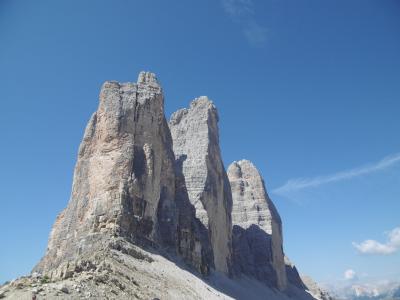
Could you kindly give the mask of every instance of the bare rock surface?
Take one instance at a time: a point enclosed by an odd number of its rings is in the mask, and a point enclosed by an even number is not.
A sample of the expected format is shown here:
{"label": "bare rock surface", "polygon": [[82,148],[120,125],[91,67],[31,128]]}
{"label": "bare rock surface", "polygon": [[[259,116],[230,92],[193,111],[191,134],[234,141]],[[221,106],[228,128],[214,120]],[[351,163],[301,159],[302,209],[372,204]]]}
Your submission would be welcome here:
{"label": "bare rock surface", "polygon": [[[175,194],[174,159],[170,134],[164,115],[164,101],[162,91],[154,74],[141,72],[137,83],[121,83],[110,81],[104,83],[100,93],[100,102],[97,112],[93,114],[88,124],[81,144],[75,169],[71,199],[66,209],[58,216],[51,232],[46,255],[36,267],[36,271],[51,270],[62,262],[72,259],[84,252],[89,251],[107,234],[158,241],[161,239],[172,244],[175,242],[175,217],[174,198]],[[161,206],[164,214],[158,219],[157,212]],[[161,237],[157,228],[163,228]]]}
{"label": "bare rock surface", "polygon": [[[137,299],[146,300],[158,299],[165,300],[178,300],[182,299],[195,300],[225,300],[230,299],[251,300],[310,300],[314,298],[295,288],[291,290],[290,296],[286,294],[270,288],[255,279],[244,277],[237,279],[231,279],[220,273],[212,273],[207,277],[199,277],[190,269],[178,259],[157,253],[152,249],[144,249],[136,246],[122,238],[112,238],[104,243],[95,253],[86,253],[77,260],[72,262],[70,268],[74,272],[66,272],[63,278],[57,277],[48,277],[38,273],[34,273],[29,276],[23,277],[13,281],[9,284],[0,288],[0,293],[4,299],[17,300],[31,300],[34,295],[37,300],[68,299],[112,299],[133,300]],[[66,266],[60,266],[58,272],[63,273]]]}
{"label": "bare rock surface", "polygon": [[196,216],[196,210],[192,203],[190,202],[185,182],[185,178],[182,171],[182,161],[178,158],[175,163],[176,195],[175,194],[176,205],[178,209],[178,244],[177,246],[179,255],[187,262],[196,268],[196,270],[205,275],[209,274],[211,268],[214,268],[213,252],[209,235],[208,230],[200,220]]}
{"label": "bare rock surface", "polygon": [[268,196],[262,177],[254,165],[249,161],[245,160],[241,160],[230,165],[228,169],[228,175],[232,190],[233,202],[232,217],[235,260],[240,272],[254,276],[272,286],[284,291],[287,286],[287,278],[284,260],[282,230],[282,225],[280,217],[274,205]]}
{"label": "bare rock surface", "polygon": [[173,114],[169,123],[173,142],[173,148],[176,158],[180,163],[189,199],[195,208],[196,216],[208,230],[214,257],[214,265],[216,270],[225,273],[230,273],[231,257],[231,217],[232,201],[230,187],[222,161],[219,144],[218,116],[216,108],[207,97],[200,97],[191,102],[189,109],[182,109]]}
{"label": "bare rock surface", "polygon": [[231,186],[233,201],[232,217],[233,229],[233,242],[234,264],[238,272],[256,278],[270,287],[275,288],[296,299],[309,299],[332,300],[328,294],[320,289],[317,284],[307,278],[305,283],[299,274],[296,268],[285,255],[283,249],[282,222],[277,210],[267,193],[264,181],[256,167],[249,160],[241,160],[230,165],[228,169],[228,176]]}
{"label": "bare rock surface", "polygon": [[105,82],[101,89],[99,106],[87,125],[79,151],[74,174],[71,197],[67,206],[58,216],[52,229],[46,253],[30,275],[22,277],[0,287],[0,298],[13,299],[207,299],[331,300],[317,286],[301,279],[296,269],[283,254],[281,218],[266,191],[263,180],[256,168],[248,161],[234,162],[225,173],[219,146],[218,114],[214,105],[206,96],[195,99],[188,108],[175,113],[168,124],[164,115],[164,99],[162,89],[153,73],[141,72],[136,83]]}
{"label": "bare rock surface", "polygon": [[[148,242],[162,245],[178,251],[188,263],[192,264],[202,273],[207,273],[212,265],[212,256],[209,241],[201,225],[194,217],[195,211],[185,195],[186,190],[179,173],[175,176],[175,159],[172,149],[172,142],[169,129],[164,116],[164,101],[162,91],[154,74],[141,72],[137,83],[105,82],[101,90],[99,108],[89,121],[81,144],[75,169],[71,199],[66,209],[58,216],[51,233],[46,254],[34,271],[46,272],[53,270],[63,262],[72,260],[84,253],[96,251],[97,246],[112,236],[124,237],[136,243]],[[175,184],[180,196],[176,197]]]}
{"label": "bare rock surface", "polygon": [[307,289],[307,287],[303,282],[299,273],[295,265],[289,260],[287,256],[285,256],[285,265],[288,283],[303,289]]}
{"label": "bare rock surface", "polygon": [[306,289],[315,299],[322,300],[334,300],[327,292],[321,289],[318,285],[311,277],[304,275],[300,277],[302,281],[306,287]]}

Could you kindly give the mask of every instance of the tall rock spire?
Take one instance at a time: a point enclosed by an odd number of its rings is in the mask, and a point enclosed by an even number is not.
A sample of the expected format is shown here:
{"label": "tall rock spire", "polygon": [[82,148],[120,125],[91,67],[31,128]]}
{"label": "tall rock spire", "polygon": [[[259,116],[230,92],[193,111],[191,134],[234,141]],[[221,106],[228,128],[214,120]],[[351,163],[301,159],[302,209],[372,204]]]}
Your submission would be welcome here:
{"label": "tall rock spire", "polygon": [[231,214],[232,204],[231,191],[222,160],[219,145],[218,116],[216,108],[207,97],[199,97],[192,102],[189,109],[182,109],[173,114],[169,124],[173,141],[173,147],[176,158],[180,160],[182,165],[182,171],[185,181],[189,199],[195,208],[196,216],[208,230],[213,252],[215,270],[230,274],[231,258]]}
{"label": "tall rock spire", "polygon": [[228,169],[228,175],[232,191],[233,203],[232,216],[234,257],[235,265],[238,269],[237,271],[253,276],[271,286],[281,290],[285,290],[287,286],[287,277],[282,242],[282,226],[280,217],[274,205],[268,196],[262,177],[254,165],[249,161],[245,160],[241,160],[230,165]]}
{"label": "tall rock spire", "polygon": [[[44,271],[57,267],[61,262],[73,259],[82,252],[90,251],[106,235],[115,235],[129,238],[163,242],[171,245],[175,243],[176,224],[174,199],[175,191],[174,158],[170,133],[164,115],[164,101],[162,91],[154,74],[141,72],[137,83],[120,83],[111,81],[103,83],[98,110],[92,116],[87,126],[80,148],[74,174],[72,193],[67,208],[58,216],[51,233],[46,254],[35,270]],[[162,227],[162,235],[158,229]],[[157,213],[161,209],[163,213]]]}
{"label": "tall rock spire", "polygon": [[[226,172],[222,161],[219,144],[218,113],[212,102],[206,97],[196,98],[189,107],[174,113],[168,125],[164,115],[164,100],[162,90],[154,73],[141,72],[136,83],[105,82],[101,89],[98,109],[90,119],[80,146],[74,173],[72,192],[69,203],[57,218],[51,232],[46,253],[34,270],[38,272],[34,276],[9,285],[16,289],[29,288],[49,275],[53,287],[62,282],[70,286],[61,290],[71,292],[71,298],[82,298],[81,290],[72,289],[74,282],[91,289],[92,298],[127,299],[151,299],[166,294],[174,298],[204,298],[207,293],[219,298],[222,294],[213,294],[207,285],[205,293],[195,290],[208,281],[195,279],[199,274],[207,275],[212,270],[235,276],[243,274],[265,283],[263,296],[275,294],[278,299],[330,299],[313,284],[304,284],[295,267],[284,255],[282,245],[282,226],[280,216],[267,194],[262,177],[253,164],[245,160],[233,163]],[[233,297],[241,295],[248,299],[253,285],[257,291],[260,285],[256,280],[249,280],[247,288],[234,276],[229,279],[220,274],[214,284]],[[194,267],[197,271],[190,282],[185,278]],[[191,265],[185,272],[180,269],[182,260]],[[58,292],[46,288],[50,298]]]}

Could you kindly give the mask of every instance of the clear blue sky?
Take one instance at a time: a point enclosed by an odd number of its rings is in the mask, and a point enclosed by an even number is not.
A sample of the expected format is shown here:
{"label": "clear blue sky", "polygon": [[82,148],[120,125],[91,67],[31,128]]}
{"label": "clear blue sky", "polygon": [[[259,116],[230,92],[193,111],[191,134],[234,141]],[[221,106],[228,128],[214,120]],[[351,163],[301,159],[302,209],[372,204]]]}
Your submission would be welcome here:
{"label": "clear blue sky", "polygon": [[[28,273],[45,251],[48,235],[57,214],[67,205],[77,151],[88,117],[96,110],[100,86],[104,80],[135,81],[140,70],[150,70],[157,74],[165,90],[167,114],[187,105],[192,98],[207,94],[219,108],[222,151],[226,165],[241,158],[251,159],[262,171],[271,196],[278,208],[284,223],[285,250],[301,271],[325,282],[341,280],[346,269],[353,269],[360,277],[400,279],[400,254],[395,240],[389,241],[385,233],[400,226],[400,164],[397,156],[400,151],[400,2],[396,0],[363,0],[307,1],[267,0],[147,1],[119,0],[115,1],[91,0],[45,1],[0,0],[0,85],[1,91],[0,146],[0,282]],[[352,243],[359,245],[366,239],[372,239],[393,250],[391,254],[363,255]]]}

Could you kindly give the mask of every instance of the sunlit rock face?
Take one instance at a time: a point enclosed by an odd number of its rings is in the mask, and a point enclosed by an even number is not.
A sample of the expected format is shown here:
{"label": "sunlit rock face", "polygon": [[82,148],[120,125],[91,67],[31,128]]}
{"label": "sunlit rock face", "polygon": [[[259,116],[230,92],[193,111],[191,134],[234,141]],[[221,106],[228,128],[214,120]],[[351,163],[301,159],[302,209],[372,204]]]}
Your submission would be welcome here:
{"label": "sunlit rock face", "polygon": [[154,74],[142,71],[139,75],[137,83],[120,83],[112,81],[103,83],[98,109],[92,116],[87,126],[80,148],[74,174],[72,193],[68,206],[57,218],[50,235],[47,252],[34,271],[47,272],[55,269],[62,263],[75,260],[85,253],[98,251],[110,237],[122,237],[135,243],[144,243],[156,245],[173,251],[203,274],[207,274],[214,265],[213,256],[207,230],[195,216],[196,211],[190,202],[180,164],[174,158],[171,135],[164,114],[164,100],[162,90]]}
{"label": "sunlit rock face", "polygon": [[115,235],[163,242],[171,245],[175,243],[176,221],[176,211],[174,202],[175,192],[174,157],[172,150],[172,143],[167,123],[164,116],[164,101],[162,91],[154,74],[142,72],[139,76],[137,83],[104,82],[101,90],[98,110],[93,114],[87,126],[80,148],[74,174],[72,193],[68,206],[58,217],[51,232],[46,255],[37,266],[36,270],[44,270],[56,267],[60,262],[72,259],[80,253],[88,251],[96,245],[96,241],[101,239],[106,235]]}
{"label": "sunlit rock face", "polygon": [[268,196],[262,177],[254,165],[249,161],[245,160],[241,160],[230,165],[228,169],[228,176],[231,186],[233,201],[232,217],[233,229],[233,243],[235,267],[239,273],[241,272],[252,276],[260,280],[273,287],[283,290],[287,288],[287,278],[282,245],[282,226],[280,217],[274,205]]}
{"label": "sunlit rock face", "polygon": [[231,217],[232,201],[230,187],[221,157],[219,143],[218,118],[217,110],[211,101],[206,97],[200,97],[190,103],[190,108],[180,110],[173,114],[169,123],[173,141],[173,148],[176,158],[182,161],[182,173],[184,177],[189,199],[195,208],[196,216],[208,231],[213,253],[215,270],[230,274],[231,264],[231,232],[232,228]]}

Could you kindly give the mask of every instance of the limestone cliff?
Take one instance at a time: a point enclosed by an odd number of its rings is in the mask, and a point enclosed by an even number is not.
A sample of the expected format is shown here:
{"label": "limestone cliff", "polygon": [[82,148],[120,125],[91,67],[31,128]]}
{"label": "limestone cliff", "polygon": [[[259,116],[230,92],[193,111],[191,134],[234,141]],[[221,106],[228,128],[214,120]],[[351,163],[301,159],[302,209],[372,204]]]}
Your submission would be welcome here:
{"label": "limestone cliff", "polygon": [[286,255],[285,258],[285,265],[287,277],[288,284],[289,283],[300,288],[306,289],[307,288],[305,284],[304,284],[296,267],[289,259]]}
{"label": "limestone cliff", "polygon": [[[58,216],[51,233],[46,254],[35,270],[41,271],[54,268],[63,261],[68,261],[83,252],[88,251],[106,234],[145,239],[152,241],[162,241],[171,244],[175,243],[176,226],[174,200],[175,192],[174,159],[170,134],[164,115],[163,94],[154,74],[141,72],[137,83],[120,83],[111,81],[104,83],[100,93],[100,102],[97,112],[93,114],[88,124],[81,144],[75,169],[71,199],[66,209]],[[160,210],[164,211],[162,217],[158,218],[156,213]]]}
{"label": "limestone cliff", "polygon": [[304,284],[294,265],[284,256],[281,218],[266,191],[262,177],[253,164],[248,161],[235,162],[225,172],[219,144],[218,115],[215,105],[205,96],[194,100],[188,109],[183,109],[173,114],[169,123],[165,120],[163,91],[154,74],[141,71],[136,83],[105,82],[101,89],[98,109],[90,119],[80,146],[74,174],[72,192],[68,205],[58,216],[50,234],[47,251],[30,276],[24,277],[0,287],[0,296],[12,299],[30,299],[38,294],[41,299],[201,299],[251,299],[296,300],[329,299],[315,284]]}
{"label": "limestone cliff", "polygon": [[191,102],[190,109],[183,109],[173,114],[169,123],[173,141],[173,149],[177,160],[181,162],[183,174],[190,202],[195,206],[196,216],[208,230],[213,252],[215,270],[229,274],[231,266],[231,214],[232,204],[231,191],[220,153],[219,142],[218,117],[217,110],[211,101],[206,97],[200,97]]}
{"label": "limestone cliff", "polygon": [[265,187],[264,182],[258,171],[252,163],[246,160],[241,160],[230,165],[228,169],[228,175],[232,190],[233,202],[232,216],[235,263],[240,272],[251,275],[268,284],[281,290],[285,290],[287,286],[287,278],[284,260],[282,230],[282,225],[280,217],[274,205],[268,196]]}
{"label": "limestone cliff", "polygon": [[233,202],[232,214],[234,266],[238,274],[244,274],[256,278],[272,288],[276,288],[295,299],[306,299],[333,300],[327,293],[323,291],[307,277],[305,282],[300,276],[296,268],[285,255],[283,249],[282,221],[276,208],[267,193],[264,181],[256,167],[250,161],[242,160],[229,165],[228,176],[231,186]]}

